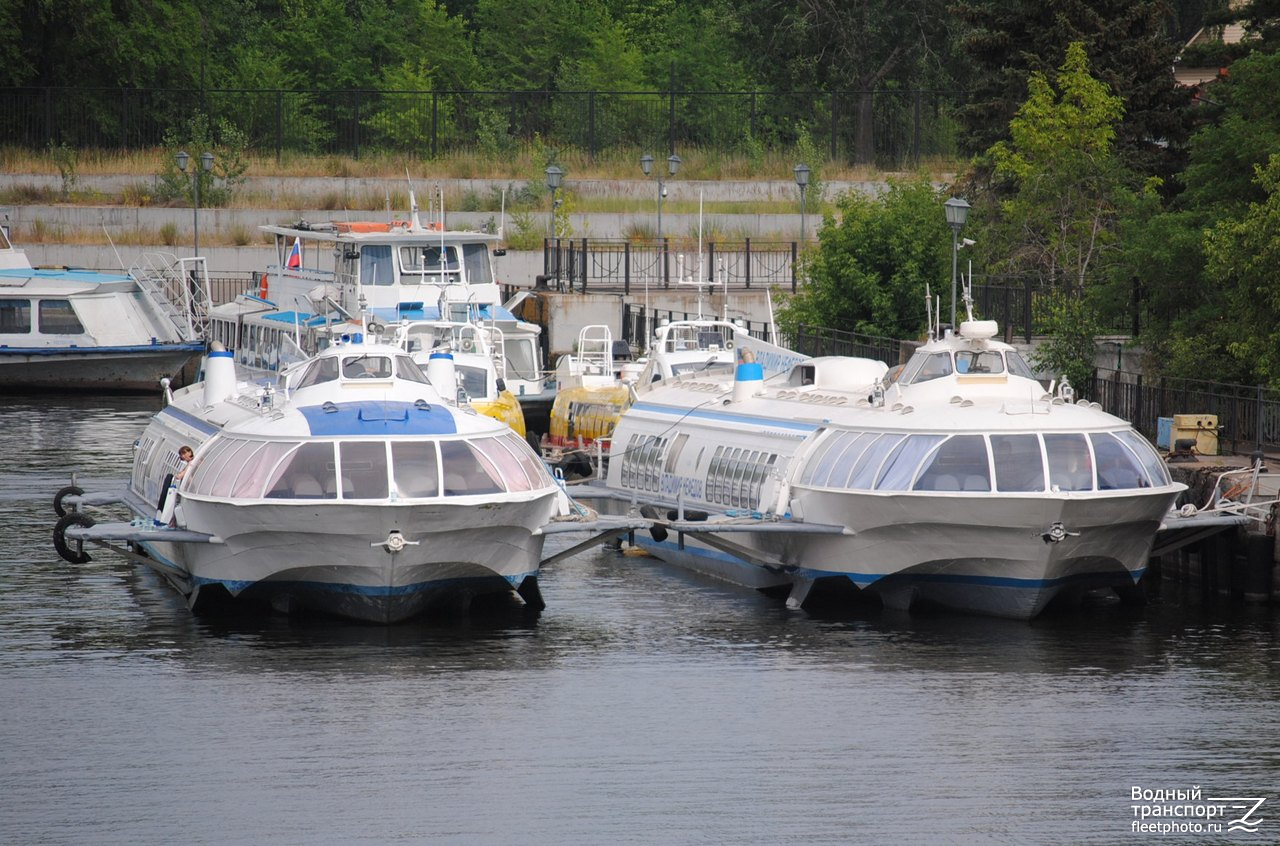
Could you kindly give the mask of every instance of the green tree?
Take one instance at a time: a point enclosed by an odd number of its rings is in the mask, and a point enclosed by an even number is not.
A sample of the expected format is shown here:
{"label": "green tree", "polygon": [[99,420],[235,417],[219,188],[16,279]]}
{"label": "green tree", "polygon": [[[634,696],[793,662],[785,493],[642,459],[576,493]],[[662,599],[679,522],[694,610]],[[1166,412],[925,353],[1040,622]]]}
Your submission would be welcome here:
{"label": "green tree", "polygon": [[1182,167],[1181,150],[1189,131],[1190,91],[1177,87],[1171,69],[1182,42],[1171,36],[1170,5],[1162,0],[1069,0],[1051,3],[1010,3],[1005,0],[959,0],[950,8],[970,27],[963,37],[963,48],[975,65],[968,103],[961,111],[968,148],[977,153],[1004,139],[1012,117],[1027,97],[1029,80],[1036,73],[1049,77],[1069,43],[1081,42],[1094,63],[1095,74],[1122,99],[1125,114],[1115,130],[1119,157],[1138,172],[1167,178]]}
{"label": "green tree", "polygon": [[918,336],[926,327],[926,286],[931,283],[935,294],[941,284],[949,286],[951,267],[951,235],[942,213],[940,192],[924,178],[908,182],[892,182],[880,197],[848,192],[837,201],[838,215],[826,215],[819,232],[819,246],[804,258],[801,271],[806,284],[780,308],[779,322],[786,332],[795,332],[800,325],[819,326],[897,338]]}
{"label": "green tree", "polygon": [[1221,327],[1223,345],[1235,366],[1228,369],[1251,381],[1261,381],[1280,388],[1280,288],[1275,283],[1275,269],[1280,263],[1280,155],[1273,155],[1266,165],[1257,169],[1257,182],[1265,196],[1263,200],[1252,203],[1241,217],[1222,220],[1206,233],[1207,274],[1222,286],[1234,319]]}
{"label": "green tree", "polygon": [[1121,196],[1134,180],[1112,153],[1115,128],[1123,113],[1121,99],[1110,92],[1106,84],[1092,77],[1082,43],[1069,45],[1066,60],[1053,81],[1037,71],[1029,81],[1029,96],[1010,124],[1010,142],[999,142],[989,150],[996,178],[1006,182],[1005,198],[998,202],[998,215],[988,230],[997,271],[1018,274],[1033,274],[1044,286],[1065,288],[1079,295],[1108,249],[1113,249]]}

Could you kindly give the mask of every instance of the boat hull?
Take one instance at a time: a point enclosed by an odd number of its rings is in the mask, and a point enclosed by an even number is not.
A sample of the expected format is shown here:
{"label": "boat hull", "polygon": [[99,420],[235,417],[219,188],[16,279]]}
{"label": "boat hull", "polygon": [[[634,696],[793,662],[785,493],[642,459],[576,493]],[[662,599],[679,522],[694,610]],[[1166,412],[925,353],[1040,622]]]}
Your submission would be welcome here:
{"label": "boat hull", "polygon": [[[479,597],[513,593],[527,577],[537,575],[544,538],[534,530],[549,521],[555,510],[554,494],[544,494],[525,502],[386,505],[242,505],[186,499],[182,506],[184,518],[209,530],[223,542],[208,544],[148,544],[147,552],[175,570],[171,580],[197,609],[206,598],[229,597],[245,605],[265,605],[284,613],[313,612],[380,624],[396,623],[436,610],[457,611]],[[405,545],[390,543],[392,533],[398,533]]]}
{"label": "boat hull", "polygon": [[204,348],[203,343],[191,343],[127,347],[68,349],[0,349],[0,389],[21,390],[80,390],[134,392],[156,392],[163,377],[178,380],[184,369]]}
{"label": "boat hull", "polygon": [[[1027,620],[1040,614],[1050,602],[1096,589],[1132,587],[1145,572],[1155,533],[1179,491],[1144,491],[1109,496],[989,497],[854,494],[819,491],[798,492],[796,499],[809,523],[847,526],[846,534],[733,533],[720,536],[719,546],[740,545],[739,553],[716,548],[693,534],[670,536],[659,542],[638,534],[636,541],[664,560],[756,589],[817,584],[832,578],[848,581],[892,608],[907,609],[924,602],[960,611]],[[751,560],[776,560],[777,566],[764,566]],[[1052,532],[1061,523],[1062,537]]]}

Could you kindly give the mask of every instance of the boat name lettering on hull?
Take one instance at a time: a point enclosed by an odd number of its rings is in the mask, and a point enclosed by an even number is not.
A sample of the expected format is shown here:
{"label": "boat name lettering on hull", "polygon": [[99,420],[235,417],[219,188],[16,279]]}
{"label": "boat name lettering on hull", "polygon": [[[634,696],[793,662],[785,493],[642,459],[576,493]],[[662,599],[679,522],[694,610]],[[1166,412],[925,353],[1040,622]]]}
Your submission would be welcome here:
{"label": "boat name lettering on hull", "polygon": [[660,480],[660,493],[665,496],[690,498],[699,500],[703,499],[703,491],[704,487],[703,480],[664,472]]}

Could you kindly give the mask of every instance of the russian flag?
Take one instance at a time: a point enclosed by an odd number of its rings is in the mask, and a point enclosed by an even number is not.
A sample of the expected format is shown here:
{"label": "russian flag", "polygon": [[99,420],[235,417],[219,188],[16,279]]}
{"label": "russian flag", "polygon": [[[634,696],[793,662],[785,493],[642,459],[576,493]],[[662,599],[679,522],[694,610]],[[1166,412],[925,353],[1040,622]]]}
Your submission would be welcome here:
{"label": "russian flag", "polygon": [[286,268],[300,269],[302,262],[302,251],[300,238],[295,238],[295,242],[288,255],[286,262]]}

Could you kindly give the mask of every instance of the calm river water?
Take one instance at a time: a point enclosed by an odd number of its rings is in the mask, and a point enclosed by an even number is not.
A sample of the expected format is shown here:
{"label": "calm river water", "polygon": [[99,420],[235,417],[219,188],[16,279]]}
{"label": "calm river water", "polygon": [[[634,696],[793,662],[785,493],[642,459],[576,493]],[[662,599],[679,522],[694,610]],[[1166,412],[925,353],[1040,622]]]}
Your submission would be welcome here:
{"label": "calm river water", "polygon": [[[601,549],[546,568],[541,587],[549,607],[535,623],[504,616],[382,629],[339,624],[231,623],[196,618],[159,578],[103,551],[81,567],[63,563],[51,548],[52,495],[76,469],[83,484],[126,476],[131,445],[157,400],[0,398],[0,844],[431,844],[1273,843],[1280,839],[1280,677],[1279,610],[1204,606],[1166,592],[1143,610],[1097,607],[1028,624],[939,614],[910,616],[874,611],[821,617],[787,611],[775,601]],[[1259,797],[1257,833],[1134,833],[1135,813],[1132,788],[1201,791],[1202,797]]]}

